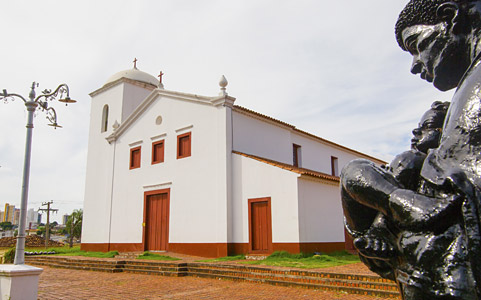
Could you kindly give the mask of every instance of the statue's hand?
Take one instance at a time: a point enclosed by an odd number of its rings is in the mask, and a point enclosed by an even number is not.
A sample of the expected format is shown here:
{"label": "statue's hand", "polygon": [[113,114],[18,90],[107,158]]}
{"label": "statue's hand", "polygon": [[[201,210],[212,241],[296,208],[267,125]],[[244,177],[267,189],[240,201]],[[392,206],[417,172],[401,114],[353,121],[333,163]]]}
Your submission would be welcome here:
{"label": "statue's hand", "polygon": [[354,246],[359,250],[360,254],[366,257],[375,259],[388,260],[396,256],[397,252],[392,244],[385,240],[382,236],[366,234],[366,235],[357,238],[353,240]]}
{"label": "statue's hand", "polygon": [[457,193],[440,197],[428,197],[410,190],[398,189],[390,194],[389,205],[390,210],[386,212],[386,216],[390,217],[400,228],[405,228],[411,230],[433,229],[435,227],[448,225],[445,220],[454,220],[449,216],[460,212],[460,206],[465,196]]}

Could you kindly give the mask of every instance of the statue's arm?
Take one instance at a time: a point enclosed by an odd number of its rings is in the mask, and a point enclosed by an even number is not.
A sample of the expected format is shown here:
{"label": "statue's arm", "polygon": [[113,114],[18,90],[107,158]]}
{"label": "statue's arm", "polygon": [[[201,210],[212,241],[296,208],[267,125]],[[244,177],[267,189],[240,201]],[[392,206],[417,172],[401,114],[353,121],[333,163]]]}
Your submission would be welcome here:
{"label": "statue's arm", "polygon": [[[444,195],[440,192],[438,197],[429,197],[411,190],[403,189],[389,173],[366,160],[355,160],[348,164],[342,171],[341,178],[343,206],[347,222],[355,230],[363,231],[370,227],[375,217],[375,212],[370,213],[368,217],[369,209],[380,212],[395,223],[398,227],[413,230],[431,228],[439,223],[443,218],[459,208],[463,198],[462,193],[454,192]],[[451,178],[451,186],[456,185]]]}
{"label": "statue's arm", "polygon": [[404,228],[412,230],[417,230],[425,228],[431,228],[438,225],[442,226],[449,216],[459,211],[460,205],[464,197],[459,194],[445,195],[437,197],[429,197],[410,190],[398,189],[389,194],[388,207],[383,213],[385,215],[396,223],[400,228]]}

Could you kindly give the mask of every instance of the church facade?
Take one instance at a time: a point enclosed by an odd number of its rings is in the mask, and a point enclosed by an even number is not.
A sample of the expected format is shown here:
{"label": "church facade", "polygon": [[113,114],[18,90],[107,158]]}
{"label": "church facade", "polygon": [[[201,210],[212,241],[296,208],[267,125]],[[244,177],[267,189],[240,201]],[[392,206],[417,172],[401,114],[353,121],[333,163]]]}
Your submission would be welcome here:
{"label": "church facade", "polygon": [[81,248],[90,251],[140,251],[149,250],[168,251],[208,257],[219,257],[236,254],[267,254],[277,250],[286,250],[290,252],[327,252],[345,249],[346,244],[339,190],[339,169],[354,158],[367,158],[381,165],[382,161],[300,130],[294,126],[234,104],[236,100],[225,92],[226,80],[221,81],[221,92],[218,96],[208,97],[166,90],[155,77],[134,68],[115,74],[100,88],[92,93],[83,223]]}

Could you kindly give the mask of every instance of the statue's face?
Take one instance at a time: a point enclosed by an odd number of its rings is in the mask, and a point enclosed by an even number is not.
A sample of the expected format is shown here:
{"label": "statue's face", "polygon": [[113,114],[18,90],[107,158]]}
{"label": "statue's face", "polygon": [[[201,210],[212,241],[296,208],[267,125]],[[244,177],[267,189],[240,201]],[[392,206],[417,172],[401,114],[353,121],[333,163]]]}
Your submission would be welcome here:
{"label": "statue's face", "polygon": [[418,128],[414,129],[412,132],[414,136],[411,141],[412,150],[413,148],[421,152],[426,153],[430,149],[437,148],[439,145],[442,129],[444,118],[444,114],[438,111],[432,110],[428,110],[422,117]]}
{"label": "statue's face", "polygon": [[469,51],[464,36],[453,34],[447,27],[447,23],[442,23],[435,25],[414,25],[403,30],[402,35],[402,39],[406,49],[410,52],[413,57],[413,62],[411,68],[412,74],[420,74],[421,78],[429,82],[432,82],[435,87],[442,91],[446,91],[457,86],[463,75],[469,66]]}

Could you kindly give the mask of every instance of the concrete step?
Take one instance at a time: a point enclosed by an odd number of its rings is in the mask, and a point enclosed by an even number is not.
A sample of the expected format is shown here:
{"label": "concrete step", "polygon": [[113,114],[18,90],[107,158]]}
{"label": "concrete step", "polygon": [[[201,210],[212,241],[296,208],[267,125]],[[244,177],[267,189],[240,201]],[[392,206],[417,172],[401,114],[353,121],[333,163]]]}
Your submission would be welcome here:
{"label": "concrete step", "polygon": [[395,298],[399,297],[398,289],[395,283],[372,276],[353,275],[294,270],[272,270],[264,268],[260,268],[244,266],[206,265],[201,265],[189,264],[189,275],[206,278],[238,280],[242,280],[267,283],[271,284],[289,286],[299,286],[324,290],[333,290],[359,294],[365,294],[382,297]]}
{"label": "concrete step", "polygon": [[[351,278],[345,278],[342,276],[337,277],[309,276],[302,276],[285,273],[287,274],[269,273],[260,273],[245,271],[240,271],[218,268],[195,268],[189,267],[189,273],[200,273],[213,276],[220,275],[225,275],[243,277],[265,279],[281,279],[284,281],[305,282],[310,283],[321,283],[335,285],[341,285],[345,282],[348,282],[351,287],[355,282],[357,286],[368,288],[374,286],[377,288],[385,290],[397,290],[397,286],[391,282],[383,282],[371,281],[369,277],[364,277],[360,276],[355,279]],[[332,274],[335,275],[342,275],[340,274]]]}
{"label": "concrete step", "polygon": [[176,277],[180,277],[189,276],[188,272],[184,271],[172,270],[174,271],[162,270],[143,269],[133,268],[125,268],[124,267],[123,272],[138,274],[158,275],[165,276]]}
{"label": "concrete step", "polygon": [[376,283],[377,282],[394,284],[391,280],[385,279],[378,276],[362,275],[334,273],[296,269],[274,268],[245,265],[223,264],[192,263],[188,263],[189,269],[193,269],[195,268],[202,269],[227,270],[260,274],[274,274],[284,276],[294,276],[326,278],[333,278],[349,280],[359,280]]}
{"label": "concrete step", "polygon": [[115,256],[116,259],[134,259],[138,257],[138,256],[142,254],[142,252],[122,252]]}
{"label": "concrete step", "polygon": [[281,286],[294,286],[313,289],[327,291],[335,291],[344,292],[352,294],[357,294],[368,295],[385,298],[399,298],[399,294],[398,292],[382,290],[383,289],[376,289],[372,287],[366,289],[361,287],[351,286],[347,284],[343,286],[339,285],[330,285],[290,281],[290,282],[282,280],[266,279],[247,277],[241,278],[237,276],[221,275],[216,275],[215,277],[204,274],[206,273],[201,273],[189,272],[189,276],[192,276],[204,278],[210,278],[230,280],[237,281],[245,281],[270,284]]}

